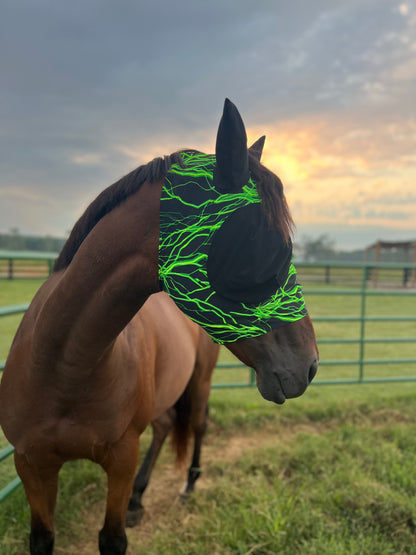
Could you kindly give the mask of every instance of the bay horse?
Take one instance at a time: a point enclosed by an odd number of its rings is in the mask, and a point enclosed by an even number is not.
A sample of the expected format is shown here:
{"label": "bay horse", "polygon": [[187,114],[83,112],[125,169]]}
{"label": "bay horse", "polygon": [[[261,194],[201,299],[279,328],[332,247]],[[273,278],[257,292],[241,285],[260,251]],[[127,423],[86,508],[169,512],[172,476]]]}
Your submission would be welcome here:
{"label": "bay horse", "polygon": [[[291,220],[280,180],[260,163],[263,138],[248,149],[244,124],[235,105],[226,98],[217,134],[215,156],[188,150],[159,158],[133,171],[100,193],[77,222],[55,263],[52,273],[33,299],[18,328],[7,359],[0,387],[0,425],[14,449],[15,466],[23,483],[31,511],[30,553],[45,555],[54,552],[54,514],[59,470],[66,461],[85,457],[101,465],[109,478],[105,518],[99,537],[100,554],[123,555],[126,550],[125,518],[137,463],[140,435],[151,420],[165,412],[172,402],[163,407],[159,400],[182,389],[174,370],[160,374],[157,363],[166,355],[165,347],[155,351],[156,327],[142,325],[140,313],[148,296],[164,289],[186,315],[202,326],[215,341],[225,344],[243,363],[255,369],[258,389],[264,398],[279,404],[304,392],[317,371],[318,354],[313,326],[307,313],[291,257]],[[174,332],[188,324],[171,321],[163,331],[163,345],[176,340],[181,347],[176,364],[190,354]],[[146,337],[139,347],[137,337]]]}
{"label": "bay horse", "polygon": [[194,491],[195,483],[201,474],[200,460],[202,443],[207,428],[208,404],[211,388],[212,375],[218,359],[219,351],[219,345],[213,341],[203,329],[199,327],[199,338],[197,346],[196,359],[191,377],[181,397],[164,413],[159,417],[151,421],[152,433],[152,441],[141,466],[134,480],[133,490],[129,502],[126,518],[126,526],[132,527],[141,521],[144,511],[142,503],[142,497],[148,486],[154,467],[163,445],[169,433],[172,432],[172,445],[176,452],[176,461],[179,466],[184,462],[187,452],[189,437],[192,432],[193,438],[193,453],[187,475],[187,479],[180,496],[183,500]]}

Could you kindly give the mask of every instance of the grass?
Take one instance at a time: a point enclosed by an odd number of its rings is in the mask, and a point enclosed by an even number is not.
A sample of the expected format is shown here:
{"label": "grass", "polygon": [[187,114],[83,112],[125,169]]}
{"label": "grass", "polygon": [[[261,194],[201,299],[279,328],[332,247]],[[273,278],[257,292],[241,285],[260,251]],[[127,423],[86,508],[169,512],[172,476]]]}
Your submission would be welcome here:
{"label": "grass", "polygon": [[[131,539],[133,552],[189,554],[197,553],[240,554],[378,554],[416,553],[416,477],[413,470],[416,462],[416,438],[411,432],[416,415],[415,388],[410,392],[401,385],[391,387],[379,386],[375,390],[366,386],[343,388],[335,387],[310,389],[303,399],[294,400],[279,409],[261,400],[255,391],[214,391],[211,406],[211,431],[207,443],[215,443],[218,459],[209,465],[204,476],[210,485],[199,491],[187,506],[167,515],[155,528],[150,545],[145,545],[135,536]],[[247,447],[233,457],[227,450],[236,434],[247,439]],[[260,435],[260,441],[251,442]]]}
{"label": "grass", "polygon": [[[38,279],[32,279],[28,280],[0,280],[0,307],[30,302],[44,280]],[[0,361],[5,360],[16,330],[23,315],[18,314],[0,318]]]}
{"label": "grass", "polygon": [[[262,400],[256,390],[213,391],[212,395],[209,430],[203,457],[204,473],[194,495],[184,507],[177,504],[164,514],[159,514],[152,526],[152,534],[143,539],[140,529],[129,531],[130,553],[171,554],[217,553],[224,554],[377,554],[415,553],[416,537],[416,437],[413,430],[416,413],[416,386],[390,385],[310,388],[304,396],[278,407]],[[87,515],[105,495],[105,479],[99,468],[83,460],[65,465],[61,474],[57,513],[57,547],[65,554],[75,544],[81,551],[84,543],[96,538],[103,514],[101,504],[92,529]],[[0,536],[3,542],[0,554],[23,554],[29,526],[29,517],[22,489],[0,505]],[[156,481],[172,459],[166,449],[152,480]],[[230,448],[237,439],[240,450]]]}
{"label": "grass", "polygon": [[[141,529],[129,531],[130,553],[169,554],[308,554],[416,554],[416,436],[414,432],[416,417],[416,383],[311,387],[301,398],[291,400],[279,407],[263,400],[255,389],[212,390],[209,429],[203,454],[204,473],[192,498],[184,505],[174,504],[170,510],[156,512],[147,534]],[[100,468],[87,461],[75,461],[62,468],[56,516],[57,553],[90,553],[96,551],[96,536],[102,522],[106,480]],[[19,555],[26,552],[30,517],[23,489],[19,489],[0,505],[0,555]],[[307,300],[311,314],[353,314],[359,306],[354,298],[312,296]],[[0,306],[29,301],[40,282],[0,282]],[[398,297],[391,301],[368,298],[368,314],[415,314],[408,300]],[[414,357],[414,344],[366,345],[366,356]],[[398,323],[368,328],[373,336],[416,335],[416,324]],[[316,326],[318,337],[354,337],[358,331],[350,324],[330,325],[322,323]],[[348,358],[355,354],[346,352],[346,345],[321,346],[321,358]],[[248,380],[248,370],[216,370],[215,381]],[[366,369],[379,375],[415,373],[415,366]],[[165,449],[153,479],[156,485],[171,464],[170,451]],[[15,474],[11,458],[0,464],[0,488]],[[323,367],[317,376],[337,378],[356,369],[329,368]],[[7,316],[9,335],[18,323]],[[223,350],[220,359],[230,361],[228,352]],[[150,434],[145,434],[144,446],[148,445]],[[0,359],[6,355],[4,342]]]}

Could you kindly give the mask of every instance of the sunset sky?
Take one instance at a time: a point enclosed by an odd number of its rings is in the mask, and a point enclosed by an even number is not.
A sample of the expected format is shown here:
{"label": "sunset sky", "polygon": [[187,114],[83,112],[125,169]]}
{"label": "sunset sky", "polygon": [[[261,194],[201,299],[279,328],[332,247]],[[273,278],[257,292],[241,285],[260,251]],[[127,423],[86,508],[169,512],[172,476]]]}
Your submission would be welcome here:
{"label": "sunset sky", "polygon": [[192,1],[74,0],[67,2],[48,0],[1,1],[0,38],[0,118],[0,231],[18,228],[23,233],[65,236],[88,203],[104,188],[141,163],[185,146],[212,153],[224,98],[229,97],[238,107],[246,124],[249,142],[267,134],[263,163],[281,177],[297,228],[296,238],[328,234],[340,249],[362,248],[376,240],[416,239],[416,3],[391,0],[293,0],[234,0]]}

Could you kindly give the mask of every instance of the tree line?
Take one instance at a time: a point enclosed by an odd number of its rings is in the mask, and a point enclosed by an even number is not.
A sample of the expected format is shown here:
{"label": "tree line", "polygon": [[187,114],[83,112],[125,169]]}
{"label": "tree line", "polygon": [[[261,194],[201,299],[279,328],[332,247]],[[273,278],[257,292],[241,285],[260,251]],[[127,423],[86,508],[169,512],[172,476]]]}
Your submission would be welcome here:
{"label": "tree line", "polygon": [[37,236],[21,234],[18,229],[14,228],[5,233],[0,233],[0,250],[20,251],[55,252],[59,253],[66,239],[47,236]]}
{"label": "tree line", "polygon": [[[308,262],[332,261],[335,262],[361,262],[366,261],[370,262],[374,261],[375,253],[371,251],[366,254],[365,248],[361,249],[344,251],[336,248],[335,241],[330,238],[327,234],[323,234],[317,237],[303,236],[301,240],[294,245],[295,259]],[[383,249],[381,253],[380,262],[385,262],[402,263],[411,262],[411,255],[402,248],[395,248]]]}

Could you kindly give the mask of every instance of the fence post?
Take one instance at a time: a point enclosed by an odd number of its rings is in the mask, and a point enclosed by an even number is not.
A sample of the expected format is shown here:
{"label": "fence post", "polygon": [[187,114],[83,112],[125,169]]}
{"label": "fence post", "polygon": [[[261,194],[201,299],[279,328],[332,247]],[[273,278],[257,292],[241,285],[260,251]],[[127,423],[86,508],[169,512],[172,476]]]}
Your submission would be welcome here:
{"label": "fence post", "polygon": [[13,280],[13,259],[11,258],[9,259],[8,260],[8,278],[9,280]]}
{"label": "fence post", "polygon": [[368,267],[365,265],[362,269],[362,276],[361,297],[360,320],[360,331],[359,354],[359,382],[363,381],[364,377],[364,368],[365,330],[366,301],[367,274]]}

